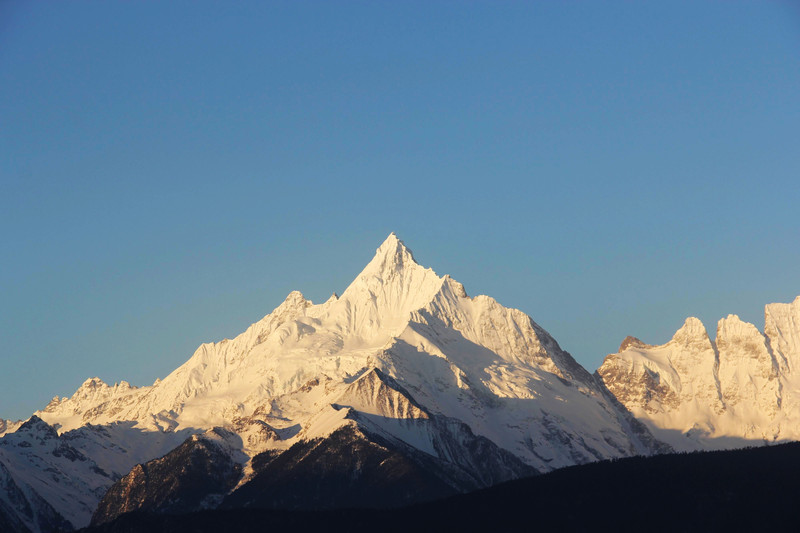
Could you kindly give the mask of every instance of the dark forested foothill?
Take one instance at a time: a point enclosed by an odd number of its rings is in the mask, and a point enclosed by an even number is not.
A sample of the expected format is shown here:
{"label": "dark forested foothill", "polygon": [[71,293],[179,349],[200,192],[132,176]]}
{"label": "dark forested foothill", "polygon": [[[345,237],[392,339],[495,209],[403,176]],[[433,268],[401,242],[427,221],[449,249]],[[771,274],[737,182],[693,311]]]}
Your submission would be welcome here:
{"label": "dark forested foothill", "polygon": [[178,515],[128,514],[102,526],[86,530],[94,533],[163,532],[275,531],[281,528],[317,529],[321,531],[404,531],[418,530],[507,531],[511,530],[574,531],[696,531],[791,530],[797,526],[796,506],[800,492],[800,442],[741,450],[639,457],[595,463],[567,468],[543,475],[509,482],[487,489],[434,502],[391,510],[359,509],[322,511],[289,511],[254,509],[234,509]]}

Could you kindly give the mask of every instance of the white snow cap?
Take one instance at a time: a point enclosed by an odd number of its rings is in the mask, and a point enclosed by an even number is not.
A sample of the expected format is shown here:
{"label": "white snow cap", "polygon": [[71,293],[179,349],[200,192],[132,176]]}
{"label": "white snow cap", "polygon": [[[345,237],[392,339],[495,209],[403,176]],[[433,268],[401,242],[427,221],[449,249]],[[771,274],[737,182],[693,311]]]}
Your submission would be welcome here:
{"label": "white snow cap", "polygon": [[673,340],[681,344],[694,341],[709,341],[707,331],[701,320],[695,317],[688,317],[681,328],[679,328],[673,336]]}
{"label": "white snow cap", "polygon": [[380,276],[380,274],[399,270],[406,266],[419,266],[412,253],[398,237],[393,231],[378,248],[374,257],[365,268],[362,274],[367,273]]}

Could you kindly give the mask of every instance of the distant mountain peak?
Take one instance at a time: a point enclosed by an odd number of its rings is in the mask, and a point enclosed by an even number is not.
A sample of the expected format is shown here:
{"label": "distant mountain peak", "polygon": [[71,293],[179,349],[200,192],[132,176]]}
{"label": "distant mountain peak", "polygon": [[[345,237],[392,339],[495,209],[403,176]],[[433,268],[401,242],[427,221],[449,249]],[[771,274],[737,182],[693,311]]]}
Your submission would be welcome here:
{"label": "distant mountain peak", "polygon": [[362,273],[362,275],[366,273],[378,276],[382,278],[387,274],[400,270],[406,267],[419,267],[410,249],[397,236],[393,231],[377,249],[375,255]]}
{"label": "distant mountain peak", "polygon": [[631,351],[624,342],[619,353],[608,355],[598,373],[611,393],[637,417],[651,429],[656,437],[680,450],[737,445],[734,439],[741,445],[799,438],[797,415],[800,356],[800,297],[791,302],[770,304],[765,308],[765,332],[733,313],[719,320],[713,342],[699,318],[689,317],[668,343],[658,346],[640,346]]}
{"label": "distant mountain peak", "polygon": [[683,324],[672,337],[672,341],[681,345],[695,345],[710,346],[710,340],[705,327],[701,320],[695,317],[688,317]]}
{"label": "distant mountain peak", "polygon": [[627,336],[622,342],[619,347],[618,352],[622,352],[626,350],[631,347],[636,348],[645,348],[650,346],[648,345],[636,337],[632,336]]}
{"label": "distant mountain peak", "polygon": [[92,377],[94,378],[89,378],[82,383],[78,390],[93,390],[97,388],[102,387],[108,386],[103,380],[98,377]]}
{"label": "distant mountain peak", "polygon": [[423,267],[417,263],[412,253],[393,232],[377,249],[375,255],[331,307],[331,313],[336,315],[336,321],[344,325],[342,330],[365,339],[389,338],[400,333],[406,326],[412,312],[427,306],[441,289],[444,278],[439,277],[432,269]]}
{"label": "distant mountain peak", "polygon": [[54,428],[36,415],[33,415],[17,429],[17,433],[30,433],[57,439],[58,435]]}
{"label": "distant mountain peak", "polygon": [[744,340],[756,339],[763,342],[763,336],[753,324],[741,320],[739,316],[734,314],[729,314],[726,318],[720,319],[718,323],[716,343],[719,346],[734,342],[741,342]]}
{"label": "distant mountain peak", "polygon": [[303,309],[312,305],[312,302],[306,299],[300,291],[295,290],[290,292],[284,300],[284,302],[276,309]]}

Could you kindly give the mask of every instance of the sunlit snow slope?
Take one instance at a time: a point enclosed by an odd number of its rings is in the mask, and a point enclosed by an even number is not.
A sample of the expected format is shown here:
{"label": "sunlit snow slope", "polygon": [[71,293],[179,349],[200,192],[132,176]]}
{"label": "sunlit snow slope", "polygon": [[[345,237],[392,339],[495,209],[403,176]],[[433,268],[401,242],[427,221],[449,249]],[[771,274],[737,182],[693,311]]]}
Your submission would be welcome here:
{"label": "sunlit snow slope", "polygon": [[774,303],[765,307],[765,334],[732,314],[718,322],[715,341],[711,340],[700,320],[690,317],[667,344],[652,347],[630,337],[621,345],[619,353],[609,355],[597,372],[610,391],[638,418],[645,422],[658,438],[681,450],[725,448],[800,439],[800,296],[792,304]]}

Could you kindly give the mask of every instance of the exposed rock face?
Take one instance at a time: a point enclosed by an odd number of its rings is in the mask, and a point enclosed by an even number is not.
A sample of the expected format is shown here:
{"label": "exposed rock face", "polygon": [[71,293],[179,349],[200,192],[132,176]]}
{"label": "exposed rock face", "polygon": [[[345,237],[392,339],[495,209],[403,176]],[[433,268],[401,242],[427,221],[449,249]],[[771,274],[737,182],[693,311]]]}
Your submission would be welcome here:
{"label": "exposed rock face", "polygon": [[712,409],[722,408],[715,387],[716,364],[716,353],[703,325],[697,318],[689,318],[668,343],[662,346],[651,346],[640,342],[623,342],[620,353],[609,355],[598,370],[599,375],[608,388],[621,403],[634,412],[638,410],[652,414],[675,410],[683,403],[698,398]]}
{"label": "exposed rock face", "polygon": [[251,480],[230,495],[223,504],[223,508],[249,507],[279,509],[327,509],[347,507],[376,507],[397,506],[454,494],[458,490],[443,480],[424,464],[390,445],[383,445],[354,425],[342,426],[326,438],[299,442],[275,458],[262,465]]}
{"label": "exposed rock face", "polygon": [[[300,509],[321,509],[347,506],[380,507],[403,505],[481,488],[537,472],[508,451],[502,450],[488,439],[474,435],[468,426],[459,421],[429,414],[393,379],[373,367],[349,385],[331,406],[302,430],[304,436],[286,451],[268,450],[255,456],[241,486],[225,500],[225,506]],[[216,429],[203,435],[194,435],[179,447],[162,458],[137,466],[106,493],[92,519],[93,526],[108,522],[127,512],[182,513],[215,506],[240,480],[242,469],[236,461],[236,435],[225,430]]]}
{"label": "exposed rock face", "polygon": [[619,348],[619,352],[625,351],[628,347],[639,348],[646,348],[651,346],[644,343],[639,339],[632,336],[627,336],[622,342]]}
{"label": "exposed rock face", "polygon": [[242,466],[233,458],[234,452],[224,440],[232,438],[232,434],[224,430],[213,430],[205,435],[193,435],[181,445],[163,457],[134,467],[129,473],[113,485],[103,497],[92,517],[92,526],[111,521],[122,514],[136,510],[163,513],[183,513],[215,507],[236,484],[241,476]]}
{"label": "exposed rock face", "polygon": [[[327,437],[299,442],[276,457],[258,458],[260,465],[251,480],[232,493],[223,504],[223,508],[255,507],[277,509],[326,509],[355,507],[364,508],[393,507],[426,501],[487,486],[524,475],[537,473],[511,454],[500,449],[487,439],[474,436],[466,426],[455,421],[434,423],[437,434],[437,455],[431,455],[390,436],[366,431],[355,414],[353,424],[341,426]],[[423,424],[432,424],[426,418]]]}
{"label": "exposed rock face", "polygon": [[716,448],[800,438],[799,382],[800,372],[795,371],[800,337],[800,296],[791,304],[769,304],[765,310],[765,335],[733,314],[719,321],[715,341],[711,341],[699,319],[690,318],[667,345],[651,346],[638,342],[623,342],[619,353],[609,355],[597,373],[614,396],[637,417],[647,423],[657,437],[681,449]]}

